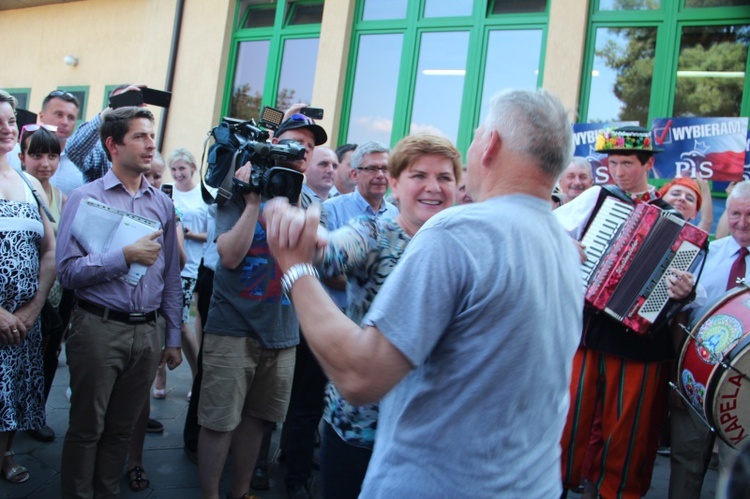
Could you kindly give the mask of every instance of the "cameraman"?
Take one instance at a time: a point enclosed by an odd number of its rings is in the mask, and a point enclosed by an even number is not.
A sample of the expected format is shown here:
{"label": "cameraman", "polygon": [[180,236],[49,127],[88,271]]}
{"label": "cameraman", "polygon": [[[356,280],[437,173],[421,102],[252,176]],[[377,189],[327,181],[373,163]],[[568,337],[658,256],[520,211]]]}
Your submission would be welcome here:
{"label": "cameraman", "polygon": [[[232,454],[231,497],[243,497],[248,491],[263,432],[264,421],[282,422],[286,414],[293,378],[296,346],[299,342],[299,324],[291,302],[282,294],[281,271],[270,253],[266,239],[264,220],[259,216],[264,199],[255,192],[239,193],[236,189],[231,198],[218,208],[216,224],[217,244],[221,264],[216,269],[213,294],[206,324],[203,351],[203,377],[198,417],[201,430],[198,447],[198,456],[201,497],[218,499],[219,483],[230,445]],[[282,123],[271,142],[294,140],[306,149],[305,159],[286,162],[283,166],[304,173],[315,146],[328,141],[324,129],[305,116],[295,113]],[[235,178],[249,184],[252,167],[249,162],[235,172]],[[305,209],[312,200],[303,192],[299,201]]]}

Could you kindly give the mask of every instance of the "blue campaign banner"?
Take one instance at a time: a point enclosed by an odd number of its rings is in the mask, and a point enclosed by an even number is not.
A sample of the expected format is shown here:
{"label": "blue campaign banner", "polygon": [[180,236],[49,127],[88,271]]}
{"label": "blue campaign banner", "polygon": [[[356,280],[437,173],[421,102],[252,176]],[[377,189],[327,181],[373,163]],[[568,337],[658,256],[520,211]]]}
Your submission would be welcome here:
{"label": "blue campaign banner", "polygon": [[596,184],[605,184],[612,183],[609,174],[608,169],[607,154],[597,153],[595,150],[595,145],[598,134],[611,128],[616,128],[624,126],[639,125],[637,121],[621,121],[623,122],[597,123],[575,123],[573,126],[575,150],[574,151],[574,156],[584,157],[592,168],[592,175]]}
{"label": "blue campaign banner", "polygon": [[745,169],[748,137],[748,118],[657,118],[652,121],[652,136],[655,147],[665,149],[662,153],[656,155],[652,177],[668,179],[687,176],[694,178],[698,176],[716,181],[726,181],[741,180]]}

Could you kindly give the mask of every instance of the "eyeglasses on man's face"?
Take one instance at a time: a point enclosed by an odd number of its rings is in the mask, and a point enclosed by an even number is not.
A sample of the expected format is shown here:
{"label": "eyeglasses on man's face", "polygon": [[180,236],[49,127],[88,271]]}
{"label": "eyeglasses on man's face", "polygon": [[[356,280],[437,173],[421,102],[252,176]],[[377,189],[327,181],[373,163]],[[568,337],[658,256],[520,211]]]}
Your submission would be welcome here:
{"label": "eyeglasses on man's face", "polygon": [[369,166],[358,167],[357,170],[360,171],[364,171],[370,173],[375,173],[380,172],[387,175],[388,173],[388,167],[384,165],[380,166],[368,165]]}

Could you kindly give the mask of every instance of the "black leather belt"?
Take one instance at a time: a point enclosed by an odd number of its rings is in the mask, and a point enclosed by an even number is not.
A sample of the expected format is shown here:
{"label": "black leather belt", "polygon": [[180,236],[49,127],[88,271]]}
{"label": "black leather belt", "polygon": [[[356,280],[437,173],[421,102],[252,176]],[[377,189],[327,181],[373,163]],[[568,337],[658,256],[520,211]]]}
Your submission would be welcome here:
{"label": "black leather belt", "polygon": [[153,311],[146,313],[127,313],[116,311],[84,300],[78,299],[78,306],[82,309],[88,312],[103,318],[127,324],[140,324],[155,321],[157,317],[157,312]]}

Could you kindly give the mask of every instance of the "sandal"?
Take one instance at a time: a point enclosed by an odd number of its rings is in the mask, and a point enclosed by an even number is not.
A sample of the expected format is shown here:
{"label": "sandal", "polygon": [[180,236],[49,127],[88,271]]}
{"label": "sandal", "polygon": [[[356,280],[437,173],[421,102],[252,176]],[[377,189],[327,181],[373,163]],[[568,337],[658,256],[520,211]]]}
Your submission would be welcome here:
{"label": "sandal", "polygon": [[[16,464],[8,470],[2,468],[2,475],[4,479],[11,483],[18,484],[26,482],[29,478],[29,474],[27,469],[23,466]],[[15,455],[14,451],[8,451],[4,453],[4,457],[12,457]]]}
{"label": "sandal", "polygon": [[145,470],[140,466],[136,466],[129,470],[126,476],[128,480],[130,489],[135,492],[139,492],[144,490],[148,488],[151,482],[145,476]]}

